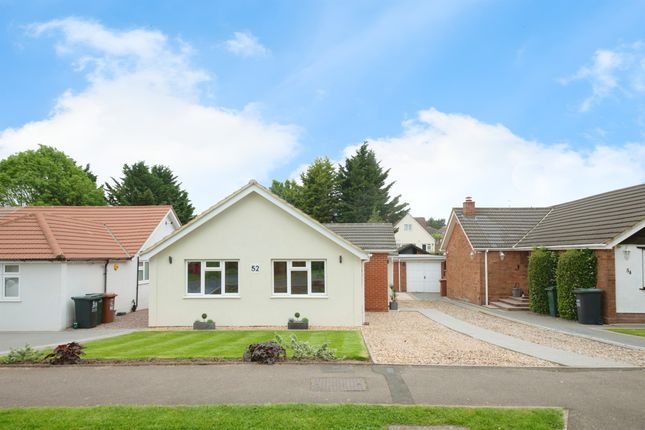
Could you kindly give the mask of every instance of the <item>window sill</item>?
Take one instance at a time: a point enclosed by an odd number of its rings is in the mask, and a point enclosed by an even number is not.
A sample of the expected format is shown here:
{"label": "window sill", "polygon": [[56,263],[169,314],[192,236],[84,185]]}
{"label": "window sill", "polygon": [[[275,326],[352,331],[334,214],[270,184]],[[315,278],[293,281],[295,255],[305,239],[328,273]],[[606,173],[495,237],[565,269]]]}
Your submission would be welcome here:
{"label": "window sill", "polygon": [[23,301],[20,299],[0,299],[0,303],[20,303]]}
{"label": "window sill", "polygon": [[138,285],[145,285],[149,284],[149,280],[145,281],[138,281]]}
{"label": "window sill", "polygon": [[238,294],[237,295],[229,294],[227,295],[185,295],[184,294],[183,299],[205,299],[209,300],[218,299],[238,299],[242,297]]}
{"label": "window sill", "polygon": [[328,295],[273,295],[269,298],[274,299],[328,299]]}

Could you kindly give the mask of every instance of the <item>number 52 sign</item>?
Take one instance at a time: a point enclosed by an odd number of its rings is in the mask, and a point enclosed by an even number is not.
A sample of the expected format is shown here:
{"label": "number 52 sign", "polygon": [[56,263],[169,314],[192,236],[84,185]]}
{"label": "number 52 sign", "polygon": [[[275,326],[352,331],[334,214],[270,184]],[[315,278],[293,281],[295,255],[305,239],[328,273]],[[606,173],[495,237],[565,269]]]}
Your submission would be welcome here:
{"label": "number 52 sign", "polygon": [[251,264],[250,269],[251,272],[253,273],[260,272],[260,265],[256,264]]}

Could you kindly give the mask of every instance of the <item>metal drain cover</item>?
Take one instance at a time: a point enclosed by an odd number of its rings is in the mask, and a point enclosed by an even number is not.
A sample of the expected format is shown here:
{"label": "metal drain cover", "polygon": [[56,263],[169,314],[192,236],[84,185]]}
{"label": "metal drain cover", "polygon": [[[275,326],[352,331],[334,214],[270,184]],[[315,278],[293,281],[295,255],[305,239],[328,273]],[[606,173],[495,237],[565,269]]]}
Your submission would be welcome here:
{"label": "metal drain cover", "polygon": [[346,378],[336,377],[329,377],[325,378],[311,378],[311,391],[322,392],[338,392],[361,391],[367,391],[367,384],[365,378],[355,377]]}

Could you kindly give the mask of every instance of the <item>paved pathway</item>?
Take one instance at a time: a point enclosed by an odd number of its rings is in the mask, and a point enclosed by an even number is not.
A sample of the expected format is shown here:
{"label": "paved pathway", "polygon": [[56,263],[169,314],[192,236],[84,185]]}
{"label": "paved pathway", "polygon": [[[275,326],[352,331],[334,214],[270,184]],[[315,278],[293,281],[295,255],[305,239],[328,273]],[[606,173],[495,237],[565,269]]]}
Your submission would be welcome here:
{"label": "paved pathway", "polygon": [[459,332],[495,345],[527,355],[570,367],[601,368],[605,367],[618,368],[634,367],[632,364],[595,357],[587,356],[525,341],[517,338],[479,327],[448,315],[434,309],[413,309],[416,311],[438,323]]}
{"label": "paved pathway", "polygon": [[[626,430],[643,428],[643,388],[645,384],[645,369],[616,370],[549,368],[508,368],[368,365],[312,365],[282,364],[274,366],[241,365],[84,367],[14,368],[0,368],[0,407],[57,405],[64,406],[79,406],[125,404],[154,404],[159,405],[237,403],[374,403],[492,406],[540,406],[563,407],[569,409],[569,429],[617,429]],[[317,390],[316,387],[354,387],[359,385],[366,389],[359,391]]]}
{"label": "paved pathway", "polygon": [[88,330],[78,329],[80,330],[54,332],[50,331],[34,332],[4,332],[0,331],[0,355],[6,354],[13,348],[23,347],[26,344],[36,348],[52,347],[62,343],[74,341],[87,341],[116,336],[134,331],[135,330]]}
{"label": "paved pathway", "polygon": [[[507,311],[500,309],[486,308],[454,300],[445,299],[452,304],[486,313],[506,319],[553,330],[620,346],[634,348],[645,349],[645,337],[629,335],[607,331],[614,325],[585,325],[577,322],[526,311]],[[620,324],[615,327],[628,327],[628,325]],[[629,325],[638,328],[644,325]]]}

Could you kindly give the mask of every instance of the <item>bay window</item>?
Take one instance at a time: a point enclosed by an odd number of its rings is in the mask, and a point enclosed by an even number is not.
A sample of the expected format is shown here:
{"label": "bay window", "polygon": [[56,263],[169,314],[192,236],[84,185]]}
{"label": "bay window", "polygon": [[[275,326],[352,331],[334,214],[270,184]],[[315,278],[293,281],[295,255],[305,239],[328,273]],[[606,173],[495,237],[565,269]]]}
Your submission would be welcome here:
{"label": "bay window", "polygon": [[278,296],[308,296],[325,295],[326,291],[326,283],[325,260],[275,260],[273,263],[273,295]]}
{"label": "bay window", "polygon": [[191,296],[197,296],[212,297],[232,295],[234,296],[239,294],[239,282],[238,261],[212,260],[192,260],[186,262],[186,295]]}

